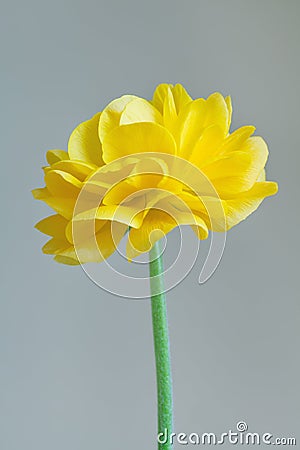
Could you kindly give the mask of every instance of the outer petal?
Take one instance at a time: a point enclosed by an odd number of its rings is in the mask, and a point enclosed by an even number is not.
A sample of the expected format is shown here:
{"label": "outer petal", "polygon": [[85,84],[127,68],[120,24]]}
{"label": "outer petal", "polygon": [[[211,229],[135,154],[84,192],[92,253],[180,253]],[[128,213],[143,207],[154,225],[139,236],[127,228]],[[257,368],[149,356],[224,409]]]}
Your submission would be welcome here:
{"label": "outer petal", "polygon": [[103,143],[103,158],[106,163],[109,163],[121,157],[139,153],[152,152],[175,154],[176,150],[176,144],[171,134],[166,129],[159,125],[154,123],[135,123],[118,127],[111,131],[105,139]]}
{"label": "outer petal", "polygon": [[168,89],[165,96],[163,107],[163,116],[164,126],[174,135],[176,135],[176,130],[178,119],[178,117],[175,103],[171,88],[168,88]]}
{"label": "outer petal", "polygon": [[80,263],[77,258],[74,249],[72,252],[70,247],[68,256],[64,254],[66,253],[65,251],[63,254],[59,254],[54,257],[54,260],[59,263],[67,265],[72,265],[72,266],[76,265],[80,265]]}
{"label": "outer petal", "polygon": [[192,99],[184,88],[181,84],[176,84],[174,87],[172,84],[168,84],[164,83],[157,86],[154,93],[152,102],[155,107],[163,114],[166,96],[169,96],[168,92],[171,92],[176,110],[178,114],[184,106],[192,100]]}
{"label": "outer petal", "polygon": [[265,165],[268,155],[268,150],[264,141],[258,137],[254,137],[248,139],[241,148],[241,151],[233,152],[224,157],[201,169],[206,176],[213,182],[213,184],[220,196],[224,198],[243,191],[249,190],[254,184]]}
{"label": "outer petal", "polygon": [[228,133],[231,115],[231,108],[228,109],[228,99],[227,104],[223,96],[219,93],[214,93],[207,98],[206,104],[207,112],[206,110],[205,126],[216,123],[221,127],[224,131],[226,135]]}
{"label": "outer petal", "polygon": [[68,173],[80,181],[85,181],[90,175],[93,171],[97,170],[97,166],[80,161],[66,160],[64,161],[60,161],[53,164],[52,166],[44,168],[45,172],[46,173],[52,170],[56,170]]}
{"label": "outer petal", "polygon": [[[95,217],[92,217],[91,209],[85,212],[76,216],[76,217],[69,221],[65,231],[65,235],[69,243],[69,245],[73,245],[75,240],[77,246],[85,243],[99,232],[102,227],[106,224],[106,220],[95,220]],[[96,209],[94,207],[94,212]]]}
{"label": "outer petal", "polygon": [[223,143],[224,139],[224,135],[222,130],[219,125],[212,125],[211,127],[205,128],[199,139],[196,142],[194,146],[191,150],[189,157],[190,162],[200,168],[214,161],[222,156],[220,149]]}
{"label": "outer petal", "polygon": [[138,229],[131,228],[129,235],[127,246],[127,255],[129,260],[130,260],[142,253],[149,251],[156,241],[160,239],[163,235],[168,233],[173,229],[179,225],[196,225],[200,226],[203,232],[203,238],[208,236],[207,227],[202,219],[189,213],[180,212],[174,209],[168,204],[168,210],[172,215],[163,210],[155,209],[151,209],[146,216],[141,227]]}
{"label": "outer petal", "polygon": [[[116,249],[120,241],[124,235],[128,227],[123,224],[115,222],[111,223],[112,222],[107,221],[96,234],[94,238],[90,239],[85,242],[80,242],[80,245],[76,246],[76,250],[75,255],[77,254],[80,263],[95,262],[100,262],[109,257]],[[60,255],[74,258],[74,253],[64,252]]]}
{"label": "outer petal", "polygon": [[125,125],[138,122],[152,122],[162,124],[162,116],[158,110],[150,103],[148,101],[141,98],[137,98],[127,103],[121,115],[120,120],[120,125]]}
{"label": "outer petal", "polygon": [[244,126],[234,131],[234,132],[227,136],[223,143],[222,147],[220,149],[220,154],[224,154],[232,152],[241,150],[241,147],[246,140],[253,134],[255,130],[255,126]]}
{"label": "outer petal", "polygon": [[71,175],[65,172],[58,170],[51,170],[45,174],[45,182],[48,189],[51,194],[55,197],[77,197],[80,191],[82,184],[78,179]]}
{"label": "outer petal", "polygon": [[102,206],[79,214],[73,219],[75,222],[84,221],[92,221],[99,220],[103,221],[105,220],[114,221],[125,224],[132,227],[137,228],[142,225],[141,218],[137,215],[144,209],[145,203],[142,198],[141,200],[132,203],[128,205],[114,205]]}
{"label": "outer petal", "polygon": [[226,216],[228,208],[226,201],[220,199],[216,197],[208,196],[203,196],[199,197],[194,193],[185,191],[180,194],[180,197],[184,202],[193,212],[195,214],[203,219],[206,225],[210,230],[215,231],[226,231]]}
{"label": "outer petal", "polygon": [[206,108],[205,99],[197,99],[186,106],[179,115],[178,119],[178,123],[176,135],[176,140],[178,145],[179,155],[185,159],[189,159],[189,156],[195,144],[200,137],[203,131],[204,127]]}
{"label": "outer petal", "polygon": [[76,160],[83,161],[87,163],[91,163],[99,166],[103,165],[102,154],[102,150],[101,145],[98,134],[98,129],[99,121],[101,113],[97,113],[96,115],[89,120],[80,124],[72,133],[69,140],[68,147],[68,152],[71,159]]}
{"label": "outer petal", "polygon": [[49,150],[46,155],[47,162],[51,165],[58,162],[59,161],[68,160],[69,158],[69,156],[67,152],[63,150]]}
{"label": "outer petal", "polygon": [[125,108],[128,103],[135,99],[140,98],[133,95],[125,95],[121,97],[110,102],[107,106],[103,111],[100,118],[99,125],[98,133],[102,144],[105,138],[115,127],[119,126],[120,122],[121,115]]}
{"label": "outer petal", "polygon": [[169,173],[169,169],[167,164],[162,158],[147,156],[146,155],[138,161],[126,181],[130,184],[135,186],[137,190],[148,189],[154,188],[158,186]]}
{"label": "outer petal", "polygon": [[232,105],[231,98],[232,97],[228,96],[226,97],[225,98],[225,102],[227,106],[228,116],[227,126],[228,130],[229,131],[231,123],[232,115]]}
{"label": "outer petal", "polygon": [[172,91],[173,95],[177,113],[179,113],[188,103],[192,101],[192,99],[185,89],[181,84],[176,84],[172,89]]}
{"label": "outer petal", "polygon": [[229,114],[228,109],[225,101],[222,95],[218,93],[213,94],[206,100],[200,98],[189,103],[183,109],[179,115],[178,120],[178,130],[176,135],[176,139],[179,147],[179,155],[188,160],[192,150],[206,128],[213,126],[218,126],[223,133],[224,138],[228,132]]}
{"label": "outer petal", "polygon": [[230,228],[237,224],[249,216],[253,212],[257,209],[261,202],[268,196],[275,195],[278,189],[277,183],[273,182],[257,182],[250,190],[239,195],[232,199],[226,200],[227,206],[227,220],[228,228]]}
{"label": "outer petal", "polygon": [[64,251],[68,249],[70,245],[68,241],[64,238],[60,238],[52,237],[42,248],[43,253],[52,255],[57,254]]}
{"label": "outer petal", "polygon": [[59,238],[65,238],[65,230],[68,223],[68,220],[58,214],[57,214],[45,218],[36,224],[35,227],[36,228],[43,233],[48,235],[51,236]]}
{"label": "outer petal", "polygon": [[167,96],[168,90],[172,88],[173,86],[172,84],[162,83],[157,86],[154,92],[153,96],[152,103],[156,109],[157,108],[161,113],[163,113],[165,98]]}
{"label": "outer petal", "polygon": [[34,198],[43,201],[50,207],[59,214],[65,218],[69,220],[72,218],[74,208],[76,199],[75,198],[53,197],[50,193],[47,188],[39,188],[41,189],[36,189],[32,191]]}

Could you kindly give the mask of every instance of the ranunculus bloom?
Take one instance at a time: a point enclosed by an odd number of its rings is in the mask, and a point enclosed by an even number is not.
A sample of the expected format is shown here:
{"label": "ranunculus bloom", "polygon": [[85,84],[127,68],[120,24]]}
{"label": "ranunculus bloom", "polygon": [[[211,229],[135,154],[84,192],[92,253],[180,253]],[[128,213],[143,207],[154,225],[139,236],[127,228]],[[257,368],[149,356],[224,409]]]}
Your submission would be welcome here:
{"label": "ranunculus bloom", "polygon": [[36,228],[52,238],[43,246],[44,253],[53,254],[56,261],[67,264],[74,264],[104,260],[111,255],[122,238],[128,232],[127,254],[129,259],[149,250],[155,241],[178,225],[191,225],[199,239],[207,238],[209,230],[222,231],[229,229],[243,220],[257,208],[264,198],[277,193],[277,183],[266,181],[264,168],[268,157],[267,145],[261,137],[251,136],[256,128],[246,125],[229,134],[232,110],[230,98],[217,93],[213,94],[206,99],[192,99],[181,85],[160,84],[156,89],[151,102],[132,95],[126,95],[111,102],[103,111],[77,127],[70,136],[67,152],[60,150],[47,151],[48,166],[44,168],[46,187],[34,190],[33,195],[50,206],[57,213],[37,223]]}

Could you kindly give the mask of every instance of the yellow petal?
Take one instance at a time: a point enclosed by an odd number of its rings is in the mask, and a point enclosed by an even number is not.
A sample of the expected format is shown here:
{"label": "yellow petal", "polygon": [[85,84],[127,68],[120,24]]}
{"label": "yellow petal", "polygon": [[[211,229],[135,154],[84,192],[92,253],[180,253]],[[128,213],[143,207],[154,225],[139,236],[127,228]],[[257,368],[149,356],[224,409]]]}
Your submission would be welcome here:
{"label": "yellow petal", "polygon": [[48,241],[42,248],[43,253],[48,254],[57,254],[64,251],[68,248],[70,244],[69,243],[66,239],[53,237],[53,238]]}
{"label": "yellow petal", "polygon": [[195,214],[203,219],[206,225],[210,230],[215,231],[226,231],[226,223],[227,205],[226,201],[220,199],[216,197],[208,196],[197,196],[195,193],[183,191],[180,195],[180,197],[183,201],[193,212]]}
{"label": "yellow petal", "polygon": [[105,193],[103,200],[103,204],[107,205],[120,204],[123,202],[132,195],[136,193],[137,189],[135,185],[131,183],[126,179],[125,179],[120,182],[116,184],[110,189]]}
{"label": "yellow petal", "polygon": [[202,219],[190,213],[179,212],[179,211],[172,207],[172,205],[168,205],[168,210],[171,214],[163,210],[155,209],[151,209],[146,216],[141,227],[137,229],[131,228],[128,239],[127,246],[127,250],[126,250],[128,259],[130,260],[142,253],[149,251],[156,241],[162,238],[162,236],[166,234],[179,225],[198,225],[203,230],[203,238],[208,235],[207,227]]}
{"label": "yellow petal", "polygon": [[[93,192],[98,195],[98,199],[102,199],[106,193],[109,193],[110,189],[113,189],[115,185],[117,186],[120,181],[126,181],[132,170],[134,166],[139,159],[136,157],[126,157],[103,166],[94,173],[84,184],[84,192]],[[120,203],[118,202],[112,202],[115,203]],[[98,201],[97,205],[100,203]]]}
{"label": "yellow petal", "polygon": [[169,88],[170,90],[173,86],[172,84],[162,83],[157,86],[154,92],[153,96],[152,103],[157,110],[161,112],[161,115],[163,112],[165,99],[167,95]]}
{"label": "yellow petal", "polygon": [[184,88],[181,84],[177,84],[174,86],[171,84],[165,83],[158,85],[155,91],[153,96],[152,103],[162,114],[164,110],[165,99],[169,95],[168,92],[171,92],[177,113],[179,113],[183,107],[184,108],[186,104],[190,102],[192,99]]}
{"label": "yellow petal", "polygon": [[219,125],[212,125],[211,127],[205,128],[199,139],[196,142],[190,153],[185,156],[190,160],[190,162],[200,168],[214,161],[220,157],[220,149],[223,143],[224,134]]}
{"label": "yellow petal", "polygon": [[61,161],[54,163],[51,167],[47,168],[46,168],[48,172],[51,170],[56,170],[68,173],[80,181],[85,181],[87,177],[89,177],[93,172],[97,170],[97,166],[80,161],[67,160],[65,161]]}
{"label": "yellow petal", "polygon": [[76,200],[76,198],[53,197],[50,193],[47,188],[40,188],[32,191],[34,198],[43,201],[56,212],[61,215],[65,218],[69,220],[72,218],[74,208]]}
{"label": "yellow petal", "polygon": [[120,125],[125,125],[138,122],[152,122],[160,124],[162,123],[162,116],[158,110],[152,105],[148,101],[141,98],[137,98],[127,103],[121,115],[120,120]]}
{"label": "yellow petal", "polygon": [[86,211],[75,216],[74,220],[75,222],[84,221],[93,221],[100,220],[102,221],[107,220],[114,221],[125,224],[131,227],[138,228],[141,224],[142,219],[138,216],[139,212],[143,211],[145,206],[145,201],[142,199],[130,203],[127,205],[105,205]]}
{"label": "yellow petal", "polygon": [[114,129],[107,135],[103,144],[103,159],[107,164],[121,157],[146,152],[153,152],[175,154],[176,150],[176,144],[171,134],[166,129],[159,125],[154,123],[135,123],[132,124],[120,126]]}
{"label": "yellow petal", "polygon": [[221,197],[226,196],[230,196],[239,192],[249,190],[254,184],[265,165],[268,155],[268,149],[263,139],[256,137],[251,137],[243,145],[240,151],[233,152],[207,166],[201,168],[202,172],[211,180],[215,188]]}
{"label": "yellow petal", "polygon": [[192,99],[185,89],[181,84],[176,84],[172,89],[172,91],[176,108],[177,113],[179,113],[188,103],[192,101]]}
{"label": "yellow petal", "polygon": [[[67,256],[59,254],[54,257],[54,260],[59,263],[67,265],[79,265],[80,263],[77,258],[69,256]],[[74,256],[76,256],[75,253],[74,251]]]}
{"label": "yellow petal", "polygon": [[255,126],[244,126],[234,131],[234,132],[227,136],[223,143],[222,147],[220,150],[220,154],[224,154],[232,152],[241,150],[241,147],[244,142],[253,134],[255,130]]}
{"label": "yellow petal", "polygon": [[129,233],[126,251],[128,259],[131,260],[135,257],[142,253],[149,251],[156,241],[162,238],[164,234],[166,234],[170,231],[177,226],[176,221],[163,211],[155,210],[150,210],[145,219],[141,227],[137,229],[132,228]]}
{"label": "yellow petal", "polygon": [[178,117],[178,123],[176,135],[176,139],[178,146],[179,155],[184,158],[188,159],[192,149],[197,141],[200,137],[203,131],[206,112],[206,104],[204,99],[197,99],[186,106],[181,112]]}
{"label": "yellow petal", "polygon": [[99,125],[98,134],[102,143],[107,135],[115,128],[120,125],[120,121],[121,115],[125,108],[127,104],[133,100],[138,99],[138,97],[131,95],[125,95],[121,97],[110,102],[103,111],[100,118]]}
{"label": "yellow petal", "polygon": [[36,228],[41,232],[50,236],[52,236],[58,238],[65,238],[65,230],[68,223],[68,220],[58,214],[57,214],[45,218],[36,224],[35,227]]}
{"label": "yellow petal", "polygon": [[[120,241],[124,235],[128,227],[126,225],[115,222],[111,222],[107,221],[96,234],[93,238],[89,239],[85,242],[80,241],[79,245],[76,245],[76,239],[74,239],[77,258],[79,259],[80,263],[95,262],[100,262],[109,257],[116,249]],[[66,252],[62,252],[60,255],[74,258],[74,254],[70,251]]]}
{"label": "yellow petal", "polygon": [[69,156],[67,152],[62,150],[49,150],[46,154],[46,156],[47,162],[51,165],[58,162],[59,161],[68,160],[69,158]]}
{"label": "yellow petal", "polygon": [[174,99],[172,92],[170,88],[168,88],[165,98],[163,106],[163,117],[164,125],[171,133],[175,135],[176,131],[177,123],[178,116],[177,115],[176,107]]}
{"label": "yellow petal", "polygon": [[[158,208],[171,216],[176,222],[177,226],[182,225],[188,225],[195,226],[199,231],[199,239],[206,239],[208,236],[208,230],[207,225],[205,221],[197,211],[193,211],[188,202],[184,201],[182,196],[178,195],[171,195],[161,199],[155,206],[155,208]],[[209,197],[203,197],[203,202],[206,208],[213,209],[210,205],[212,201]],[[220,202],[218,204],[220,209],[222,210],[222,206]]]}
{"label": "yellow petal", "polygon": [[129,175],[127,179],[127,183],[134,185],[137,190],[156,188],[163,180],[169,172],[167,163],[161,158],[153,157],[147,157],[145,156],[138,161]]}
{"label": "yellow petal", "polygon": [[58,170],[51,170],[45,174],[45,182],[48,189],[51,194],[56,197],[77,197],[80,191],[82,184],[78,179],[71,175],[65,172]]}
{"label": "yellow petal", "polygon": [[228,107],[224,98],[220,93],[214,93],[207,98],[206,105],[206,114],[204,127],[213,124],[218,124],[225,134],[227,134],[229,129],[231,111]]}
{"label": "yellow petal", "polygon": [[43,200],[45,197],[50,195],[48,189],[46,188],[36,188],[31,191],[34,198],[38,200]]}
{"label": "yellow petal", "polygon": [[74,246],[70,246],[69,244],[69,247],[59,252],[54,258],[55,261],[65,264],[72,265],[80,264],[81,263],[78,259]]}
{"label": "yellow petal", "polygon": [[176,138],[179,148],[179,155],[184,158],[188,159],[194,146],[201,136],[205,128],[217,125],[222,132],[224,137],[228,134],[229,112],[225,100],[222,95],[218,93],[214,93],[205,100],[201,98],[188,103],[182,110],[178,117],[178,129]]}
{"label": "yellow petal", "polygon": [[65,235],[67,239],[70,244],[74,244],[74,239],[77,245],[85,242],[92,237],[106,224],[106,220],[95,220],[95,214],[98,208],[93,208],[95,209],[88,210],[78,214],[69,221],[66,227],[65,231]]}
{"label": "yellow petal", "polygon": [[274,195],[278,190],[277,183],[273,182],[257,182],[250,190],[239,195],[232,199],[226,200],[227,206],[227,218],[228,228],[230,228],[237,224],[249,216],[253,212],[256,210],[261,203],[266,197]]}
{"label": "yellow petal", "polygon": [[264,168],[259,174],[257,180],[256,180],[257,182],[266,181],[266,172]]}
{"label": "yellow petal", "polygon": [[231,126],[232,112],[232,105],[231,98],[232,97],[229,96],[225,97],[225,102],[227,107],[228,115],[227,126],[229,132],[230,124]]}
{"label": "yellow petal", "polygon": [[94,164],[98,166],[103,165],[102,154],[102,149],[98,134],[98,129],[99,121],[101,113],[98,113],[89,120],[82,123],[74,129],[70,137],[68,145],[68,151],[70,159],[82,161],[88,163]]}

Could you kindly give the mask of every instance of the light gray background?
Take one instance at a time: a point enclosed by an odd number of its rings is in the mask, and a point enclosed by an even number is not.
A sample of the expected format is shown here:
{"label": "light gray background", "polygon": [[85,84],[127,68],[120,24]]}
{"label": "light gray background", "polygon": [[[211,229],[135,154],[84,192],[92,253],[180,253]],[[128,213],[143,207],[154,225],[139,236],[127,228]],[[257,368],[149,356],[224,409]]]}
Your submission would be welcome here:
{"label": "light gray background", "polygon": [[47,207],[31,198],[30,190],[43,184],[41,168],[47,148],[65,148],[69,134],[76,124],[92,115],[112,99],[126,92],[149,97],[158,82],[182,82],[194,96],[206,96],[217,90],[232,95],[234,108],[233,129],[244,124],[255,124],[270,146],[268,177],[279,182],[280,191],[277,196],[267,200],[256,213],[229,233],[227,245],[221,265],[211,280],[202,287],[197,284],[201,258],[190,275],[168,297],[175,395],[176,430],[186,432],[225,432],[240,420],[246,420],[251,431],[269,432],[277,436],[296,436],[300,447],[299,420],[299,265],[298,261],[299,221],[298,179],[299,175],[299,24],[300,2],[271,0],[187,1],[154,0],[150,1],[48,1],[2,2],[1,47],[1,111],[1,180],[2,184],[1,255],[0,373],[1,387],[0,449],[8,450],[154,449],[156,423],[155,378],[149,302],[124,300],[105,293],[90,282],[81,269],[56,264],[39,250],[46,239],[32,226],[49,212]]}

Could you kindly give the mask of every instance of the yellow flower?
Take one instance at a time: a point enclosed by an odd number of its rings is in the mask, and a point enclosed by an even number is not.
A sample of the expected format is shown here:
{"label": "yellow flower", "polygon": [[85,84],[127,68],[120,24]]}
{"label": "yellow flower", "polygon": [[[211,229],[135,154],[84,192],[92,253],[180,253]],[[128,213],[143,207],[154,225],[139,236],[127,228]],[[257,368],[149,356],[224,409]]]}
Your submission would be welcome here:
{"label": "yellow flower", "polygon": [[243,220],[257,208],[264,198],[277,193],[277,183],[266,181],[264,168],[268,157],[267,145],[261,137],[251,136],[256,128],[246,125],[229,134],[232,110],[230,98],[215,92],[206,99],[201,98],[193,100],[181,85],[160,84],[156,89],[151,102],[132,95],[126,95],[111,102],[103,111],[77,127],[70,136],[67,152],[60,150],[47,151],[48,166],[44,168],[46,187],[32,191],[35,198],[42,200],[57,213],[44,219],[37,224],[35,228],[52,237],[43,248],[44,253],[53,254],[56,261],[67,264],[74,264],[99,261],[108,258],[114,251],[128,230],[127,254],[129,259],[149,250],[155,241],[178,225],[191,225],[199,239],[207,238],[209,231],[226,231]]}

